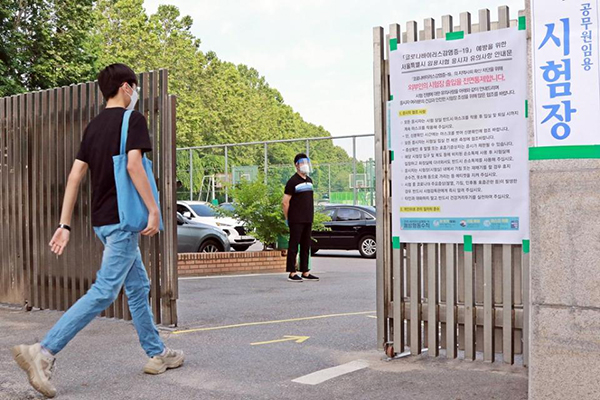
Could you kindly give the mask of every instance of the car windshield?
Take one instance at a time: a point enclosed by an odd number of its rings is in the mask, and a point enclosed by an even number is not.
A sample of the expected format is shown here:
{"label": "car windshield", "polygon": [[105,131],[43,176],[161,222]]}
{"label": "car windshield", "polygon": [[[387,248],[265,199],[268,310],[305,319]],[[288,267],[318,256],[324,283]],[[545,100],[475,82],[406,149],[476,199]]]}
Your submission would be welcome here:
{"label": "car windshield", "polygon": [[234,205],[230,203],[224,203],[220,205],[220,209],[221,208],[228,211],[233,212],[235,209]]}
{"label": "car windshield", "polygon": [[210,206],[202,204],[193,204],[195,205],[190,205],[190,206],[196,214],[200,217],[212,217],[217,216],[215,212]]}
{"label": "car windshield", "polygon": [[374,216],[376,215],[376,211],[375,207],[367,206],[363,206],[363,209],[368,212]]}

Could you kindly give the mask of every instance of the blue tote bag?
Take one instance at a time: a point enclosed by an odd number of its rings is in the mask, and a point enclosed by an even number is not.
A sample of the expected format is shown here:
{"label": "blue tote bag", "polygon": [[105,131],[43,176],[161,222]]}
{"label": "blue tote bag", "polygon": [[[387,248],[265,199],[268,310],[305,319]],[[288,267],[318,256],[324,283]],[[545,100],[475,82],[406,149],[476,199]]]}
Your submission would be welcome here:
{"label": "blue tote bag", "polygon": [[[147,227],[149,214],[147,208],[132,181],[127,170],[127,159],[126,146],[128,134],[129,122],[132,110],[126,110],[124,114],[121,130],[120,149],[119,155],[113,156],[114,174],[116,187],[120,221],[120,228],[125,231],[138,232],[143,230]],[[158,197],[158,192],[155,179],[152,168],[152,162],[144,154],[142,160],[143,166],[147,175],[154,198],[160,210],[160,205]],[[162,215],[160,215],[160,230],[163,231],[163,224]]]}

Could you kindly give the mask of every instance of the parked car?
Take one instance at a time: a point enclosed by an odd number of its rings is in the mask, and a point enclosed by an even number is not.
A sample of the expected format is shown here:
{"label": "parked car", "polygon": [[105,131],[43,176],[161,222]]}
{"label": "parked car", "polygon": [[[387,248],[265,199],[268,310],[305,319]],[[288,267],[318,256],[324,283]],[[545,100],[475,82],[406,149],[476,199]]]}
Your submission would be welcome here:
{"label": "parked car", "polygon": [[210,225],[223,230],[226,234],[232,248],[237,251],[244,251],[257,242],[254,237],[247,235],[244,226],[238,221],[232,218],[219,216],[215,211],[213,207],[210,203],[199,201],[177,201],[177,211],[190,220]]}
{"label": "parked car", "polygon": [[376,215],[375,208],[366,206],[336,205],[328,205],[319,211],[329,216],[332,220],[324,224],[331,230],[327,231],[313,231],[312,236],[314,240],[311,246],[312,255],[319,250],[325,249],[346,250],[358,250],[363,257],[368,258],[376,258]]}
{"label": "parked car", "polygon": [[177,214],[178,253],[201,252],[211,253],[214,252],[229,252],[231,248],[227,235],[220,229],[207,224],[195,222],[184,217],[179,212]]}

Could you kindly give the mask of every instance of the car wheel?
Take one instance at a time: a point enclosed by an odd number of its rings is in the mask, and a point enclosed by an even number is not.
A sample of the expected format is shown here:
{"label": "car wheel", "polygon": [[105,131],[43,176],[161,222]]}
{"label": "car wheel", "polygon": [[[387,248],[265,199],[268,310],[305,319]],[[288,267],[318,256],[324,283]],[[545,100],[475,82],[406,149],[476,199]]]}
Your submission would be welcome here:
{"label": "car wheel", "polygon": [[364,236],[359,242],[358,249],[362,257],[369,258],[376,258],[376,241],[375,237],[371,236]]}
{"label": "car wheel", "polygon": [[202,243],[198,251],[201,253],[210,253],[223,252],[223,246],[215,240],[211,240],[209,239]]}
{"label": "car wheel", "polygon": [[241,252],[248,250],[250,246],[246,246],[248,245],[244,246],[237,246],[232,248],[236,251]]}
{"label": "car wheel", "polygon": [[315,255],[319,250],[318,248],[312,248],[311,246],[311,255]]}

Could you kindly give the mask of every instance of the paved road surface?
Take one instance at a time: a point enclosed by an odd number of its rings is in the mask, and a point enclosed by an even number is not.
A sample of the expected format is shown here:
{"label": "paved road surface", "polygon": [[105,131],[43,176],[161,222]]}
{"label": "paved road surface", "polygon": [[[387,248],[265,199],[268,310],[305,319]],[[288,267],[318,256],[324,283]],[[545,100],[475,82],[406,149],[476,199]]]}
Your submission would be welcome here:
{"label": "paved road surface", "polygon": [[[180,325],[175,332],[161,331],[168,346],[185,350],[187,358],[184,367],[158,376],[143,375],[141,369],[145,360],[131,323],[97,318],[59,354],[54,380],[61,399],[380,399],[526,399],[527,375],[523,368],[458,361],[430,360],[425,356],[388,361],[375,349],[375,262],[358,257],[358,252],[324,252],[314,258],[314,273],[321,277],[321,282],[288,283],[285,274],[195,279],[181,279],[180,284]],[[51,311],[22,312],[15,310],[0,309],[0,399],[40,398],[29,388],[24,375],[12,361],[8,349],[14,343],[38,341],[62,313]]]}

